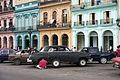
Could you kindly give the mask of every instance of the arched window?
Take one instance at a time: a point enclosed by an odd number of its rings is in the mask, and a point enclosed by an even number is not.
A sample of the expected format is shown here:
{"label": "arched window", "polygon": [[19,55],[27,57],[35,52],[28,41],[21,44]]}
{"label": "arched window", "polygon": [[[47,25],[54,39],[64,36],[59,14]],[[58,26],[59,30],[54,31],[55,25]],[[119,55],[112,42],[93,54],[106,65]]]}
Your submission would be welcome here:
{"label": "arched window", "polygon": [[29,19],[27,15],[25,18],[25,28],[28,29],[29,25]]}
{"label": "arched window", "polygon": [[33,25],[33,29],[36,29],[37,22],[37,18],[34,14],[32,24]]}
{"label": "arched window", "polygon": [[44,12],[43,16],[44,20],[43,18],[44,22],[44,26],[45,25],[47,24],[48,14],[47,12]]}
{"label": "arched window", "polygon": [[65,26],[67,22],[67,11],[68,10],[64,9],[62,11],[62,22],[63,26]]}
{"label": "arched window", "polygon": [[57,13],[55,10],[52,15],[52,19],[55,19],[56,21]]}

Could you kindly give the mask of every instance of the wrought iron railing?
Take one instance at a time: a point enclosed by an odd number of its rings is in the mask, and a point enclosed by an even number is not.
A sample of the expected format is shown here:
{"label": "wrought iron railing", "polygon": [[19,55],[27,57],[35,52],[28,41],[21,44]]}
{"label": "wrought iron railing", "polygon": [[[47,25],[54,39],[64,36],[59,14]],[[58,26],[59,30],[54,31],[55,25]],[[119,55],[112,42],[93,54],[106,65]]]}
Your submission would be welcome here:
{"label": "wrought iron railing", "polygon": [[102,19],[100,20],[100,24],[113,24],[113,18],[110,18],[106,19]]}
{"label": "wrought iron railing", "polygon": [[57,3],[67,1],[71,1],[69,0],[51,0],[47,1],[40,2],[39,1],[40,5],[44,5],[53,3]]}
{"label": "wrought iron railing", "polygon": [[44,24],[40,24],[38,28],[38,29],[42,29],[55,28],[64,28],[69,27],[70,29],[71,25],[71,22],[65,23],[59,22],[61,23],[51,24],[48,23]]}
{"label": "wrought iron railing", "polygon": [[115,3],[117,3],[117,0],[104,1],[102,2],[99,0],[98,0],[94,2],[87,2],[83,3],[85,2],[78,4],[72,5],[71,7],[72,9],[77,8],[84,9],[86,7],[94,6],[105,5],[109,5]]}
{"label": "wrought iron railing", "polygon": [[15,31],[15,27],[14,26],[11,26],[7,27],[2,27],[0,28],[0,32],[11,32]]}
{"label": "wrought iron railing", "polygon": [[86,25],[97,25],[98,24],[98,20],[88,20],[90,21],[86,21]]}
{"label": "wrought iron railing", "polygon": [[85,22],[86,21],[82,21],[78,22],[74,22],[74,26],[84,26]]}

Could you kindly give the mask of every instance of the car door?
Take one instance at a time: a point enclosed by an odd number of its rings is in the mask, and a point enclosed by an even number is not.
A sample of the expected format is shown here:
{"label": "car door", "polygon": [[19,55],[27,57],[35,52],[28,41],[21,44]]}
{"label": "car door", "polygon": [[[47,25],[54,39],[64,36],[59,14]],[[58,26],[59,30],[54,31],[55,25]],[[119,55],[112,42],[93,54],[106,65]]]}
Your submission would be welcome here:
{"label": "car door", "polygon": [[26,50],[22,50],[21,52],[21,56],[20,54],[22,62],[27,62],[27,58],[29,57],[29,52]]}
{"label": "car door", "polygon": [[3,60],[8,60],[8,56],[9,52],[8,49],[4,49],[3,51],[2,49],[2,56]]}

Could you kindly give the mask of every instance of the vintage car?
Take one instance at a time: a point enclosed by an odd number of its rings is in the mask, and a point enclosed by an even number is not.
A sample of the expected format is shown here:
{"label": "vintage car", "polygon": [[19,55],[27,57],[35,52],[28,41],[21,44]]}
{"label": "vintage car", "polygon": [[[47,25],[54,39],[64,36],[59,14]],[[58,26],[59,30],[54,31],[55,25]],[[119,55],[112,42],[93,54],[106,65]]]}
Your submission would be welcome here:
{"label": "vintage car", "polygon": [[[12,54],[9,55],[8,60],[14,62],[15,65],[21,65],[19,64],[24,63],[31,62],[28,58],[30,57],[28,56],[33,52],[35,51],[31,51],[31,53],[30,52],[29,50],[22,50],[16,53]],[[38,52],[36,49],[35,52]]]}
{"label": "vintage car", "polygon": [[116,54],[118,53],[114,52],[107,52],[99,51],[98,47],[85,47],[79,51],[81,52],[85,52],[90,54],[91,56],[92,61],[97,61],[102,64],[106,64],[109,60],[110,62],[112,58],[116,57]]}
{"label": "vintage car", "polygon": [[113,67],[119,68],[120,70],[120,57],[116,57],[112,59],[113,65]]}
{"label": "vintage car", "polygon": [[0,49],[0,62],[7,61],[8,61],[8,57],[9,55],[17,52],[16,50],[7,48],[4,48]]}
{"label": "vintage car", "polygon": [[32,60],[33,64],[36,65],[37,65],[40,60],[44,58],[45,59],[49,62],[48,63],[53,65],[53,67],[59,67],[62,63],[66,63],[71,64],[69,63],[73,64],[71,63],[76,64],[81,66],[85,66],[86,65],[88,60],[90,59],[90,55],[88,53],[80,52],[74,51],[76,52],[70,51],[70,49],[69,48],[65,46],[60,46],[54,45],[52,46],[45,46],[40,52],[30,55],[29,59]]}

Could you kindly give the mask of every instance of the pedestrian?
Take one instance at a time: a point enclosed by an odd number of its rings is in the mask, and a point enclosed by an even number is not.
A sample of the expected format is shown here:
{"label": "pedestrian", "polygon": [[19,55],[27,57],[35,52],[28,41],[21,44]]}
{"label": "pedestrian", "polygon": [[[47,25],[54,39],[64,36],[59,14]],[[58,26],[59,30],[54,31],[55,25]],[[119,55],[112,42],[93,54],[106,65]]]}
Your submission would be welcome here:
{"label": "pedestrian", "polygon": [[41,61],[40,59],[38,66],[37,64],[37,68],[42,69],[43,69],[47,68],[47,64],[48,64],[47,60],[45,60],[44,57]]}
{"label": "pedestrian", "polygon": [[116,49],[117,55],[117,57],[120,57],[120,44],[118,47],[117,45],[117,51]]}

